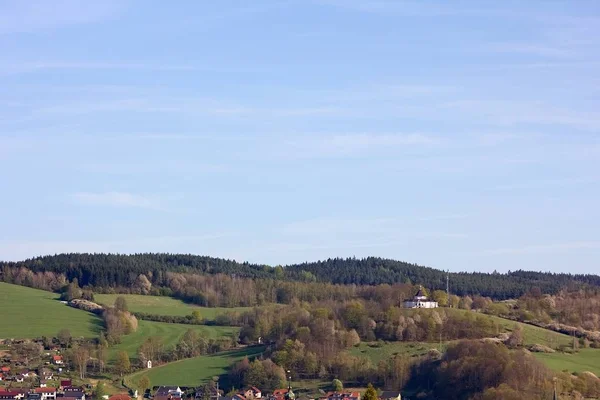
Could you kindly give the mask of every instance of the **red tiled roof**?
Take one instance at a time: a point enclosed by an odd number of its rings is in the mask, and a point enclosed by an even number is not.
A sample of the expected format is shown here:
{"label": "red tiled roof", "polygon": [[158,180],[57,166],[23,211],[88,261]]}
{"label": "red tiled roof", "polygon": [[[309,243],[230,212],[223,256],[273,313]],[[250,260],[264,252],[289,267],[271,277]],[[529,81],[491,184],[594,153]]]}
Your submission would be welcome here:
{"label": "red tiled roof", "polygon": [[50,387],[46,387],[42,388],[35,388],[34,391],[36,393],[52,393],[56,392],[56,388]]}
{"label": "red tiled roof", "polygon": [[130,396],[127,394],[116,394],[109,397],[109,400],[131,400]]}
{"label": "red tiled roof", "polygon": [[54,355],[53,358],[54,361],[59,361],[63,359],[63,357],[59,355]]}
{"label": "red tiled roof", "polygon": [[0,391],[0,396],[17,396],[21,394],[20,392],[14,391]]}
{"label": "red tiled roof", "polygon": [[2,366],[4,367],[1,367],[1,370],[4,372],[8,372],[10,371],[10,367],[6,366]]}
{"label": "red tiled roof", "polygon": [[275,391],[274,389],[273,395],[276,396],[283,395],[287,393],[288,391],[288,389],[276,389]]}

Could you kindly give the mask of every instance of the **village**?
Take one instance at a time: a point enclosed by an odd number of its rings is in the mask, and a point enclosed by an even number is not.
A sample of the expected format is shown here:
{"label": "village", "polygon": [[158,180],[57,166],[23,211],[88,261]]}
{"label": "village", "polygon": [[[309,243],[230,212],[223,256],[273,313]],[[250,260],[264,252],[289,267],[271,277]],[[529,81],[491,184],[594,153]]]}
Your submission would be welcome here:
{"label": "village", "polygon": [[[142,393],[132,389],[110,395],[97,392],[98,383],[91,379],[85,380],[77,379],[69,369],[59,346],[53,344],[44,350],[41,367],[32,368],[27,356],[15,360],[5,350],[0,358],[0,400],[133,400],[137,399],[172,400],[251,400],[259,399],[276,400],[361,400],[361,392],[354,390],[335,390],[326,392],[322,390],[319,396],[295,395],[289,379],[288,387],[265,392],[253,385],[238,391],[225,393],[214,380],[205,385],[194,387],[178,386],[175,381],[173,385],[150,387]],[[378,394],[378,400],[402,400],[400,391],[383,391]],[[15,341],[16,345],[27,345],[36,343],[27,341]],[[2,342],[4,347],[11,346],[9,339]],[[152,368],[150,361],[147,367]]]}

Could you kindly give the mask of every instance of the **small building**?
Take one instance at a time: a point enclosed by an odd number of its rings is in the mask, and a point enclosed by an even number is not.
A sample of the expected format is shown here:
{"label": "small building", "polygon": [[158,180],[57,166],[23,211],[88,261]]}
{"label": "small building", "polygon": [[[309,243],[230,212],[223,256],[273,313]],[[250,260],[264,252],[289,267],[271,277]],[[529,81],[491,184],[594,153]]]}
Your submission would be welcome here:
{"label": "small building", "polygon": [[114,394],[107,399],[110,400],[131,400],[131,397],[127,394]]}
{"label": "small building", "polygon": [[61,389],[67,387],[71,387],[72,383],[72,381],[70,380],[61,380],[60,383],[60,387]]}
{"label": "small building", "polygon": [[400,400],[402,399],[401,394],[399,391],[384,391],[380,394],[379,399],[382,400]]}
{"label": "small building", "polygon": [[42,395],[38,393],[29,393],[27,396],[27,400],[42,400]]}
{"label": "small building", "polygon": [[147,369],[151,369],[153,365],[152,366],[152,362],[153,361],[149,360],[147,362]]}
{"label": "small building", "polygon": [[247,399],[258,399],[262,398],[262,394],[261,390],[253,386],[252,386],[243,391],[243,396]]}
{"label": "small building", "polygon": [[57,392],[56,388],[50,387],[42,387],[34,389],[34,393],[37,393],[41,395],[41,400],[55,400],[57,396],[56,397]]}
{"label": "small building", "polygon": [[61,397],[61,400],[85,400],[85,393],[82,391],[70,391],[64,393],[63,397]]}
{"label": "small building", "polygon": [[423,288],[421,286],[418,291],[412,300],[408,300],[403,303],[404,308],[438,308],[438,302],[433,301],[428,299],[424,292]]}
{"label": "small building", "polygon": [[328,392],[325,396],[320,398],[322,400],[360,400],[360,392],[353,392],[347,391],[337,392],[333,391],[335,392]]}
{"label": "small building", "polygon": [[59,355],[54,355],[53,358],[53,363],[56,365],[63,365],[63,357]]}
{"label": "small building", "polygon": [[19,394],[18,392],[14,391],[0,391],[0,400],[14,400],[18,398]]}
{"label": "small building", "polygon": [[166,400],[179,399],[182,397],[183,391],[177,386],[160,386],[156,391],[154,396],[154,400]]}

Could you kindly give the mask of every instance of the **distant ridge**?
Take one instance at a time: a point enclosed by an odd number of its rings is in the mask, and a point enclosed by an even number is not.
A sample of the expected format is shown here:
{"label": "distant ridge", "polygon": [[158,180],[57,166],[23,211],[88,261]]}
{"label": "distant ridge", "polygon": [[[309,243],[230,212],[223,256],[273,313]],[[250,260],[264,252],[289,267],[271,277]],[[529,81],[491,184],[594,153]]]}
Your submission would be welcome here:
{"label": "distant ridge", "polygon": [[[362,258],[336,258],[320,261],[289,265],[284,267],[275,267],[212,257],[186,254],[150,253],[125,255],[117,254],[106,254],[71,253],[38,257],[16,262],[0,262],[0,268],[8,267],[15,268],[25,267],[35,272],[51,271],[65,274],[69,280],[77,278],[81,286],[87,285],[105,287],[127,286],[140,274],[152,275],[153,284],[160,285],[166,271],[204,274],[227,274],[242,278],[283,280],[287,281],[318,282],[337,284],[370,285],[404,283],[420,284],[430,289],[446,290],[446,271],[395,260],[372,257]],[[536,272],[519,270],[504,274],[472,272],[450,273],[450,292],[460,295],[481,295],[499,299],[517,297],[534,287],[540,288],[543,293],[555,293],[564,288],[575,288],[585,285],[600,287],[600,275]]]}

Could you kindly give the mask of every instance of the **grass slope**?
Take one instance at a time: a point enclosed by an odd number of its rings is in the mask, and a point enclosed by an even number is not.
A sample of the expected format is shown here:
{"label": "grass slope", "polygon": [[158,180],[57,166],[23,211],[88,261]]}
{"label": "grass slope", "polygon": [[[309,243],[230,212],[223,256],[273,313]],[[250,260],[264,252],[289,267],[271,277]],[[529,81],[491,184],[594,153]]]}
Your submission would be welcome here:
{"label": "grass slope", "polygon": [[90,313],[70,307],[57,301],[58,297],[55,293],[0,282],[0,331],[0,338],[32,338],[44,336],[55,336],[61,329],[68,328],[74,337],[97,337],[103,325],[101,319]]}
{"label": "grass slope", "polygon": [[600,377],[600,349],[581,349],[578,353],[573,354],[563,353],[534,353],[535,357],[540,360],[548,367],[553,370],[558,371],[581,372],[589,371]]}
{"label": "grass slope", "polygon": [[127,376],[124,381],[130,387],[135,388],[139,379],[143,376],[148,376],[152,386],[164,385],[197,386],[209,380],[214,376],[219,376],[225,374],[230,366],[234,363],[246,357],[252,358],[254,356],[260,355],[264,350],[264,346],[256,346],[238,349],[211,355],[202,356],[170,363],[150,369],[143,370],[134,374]]}
{"label": "grass slope", "polygon": [[213,308],[196,306],[167,296],[152,296],[127,294],[123,295],[115,294],[98,294],[94,296],[96,302],[103,305],[112,306],[116,298],[120,296],[124,297],[127,302],[129,310],[133,312],[140,312],[158,315],[173,316],[184,316],[189,315],[194,311],[198,310],[205,319],[212,320],[218,315],[230,311],[244,311],[250,309],[249,307],[223,308],[217,307]]}
{"label": "grass slope", "polygon": [[[348,350],[348,353],[354,356],[369,358],[374,366],[376,365],[382,360],[391,358],[397,355],[408,356],[406,357],[420,356],[425,354],[431,349],[435,349],[440,350],[440,343],[409,342],[388,342],[386,343],[362,343]],[[447,343],[442,343],[442,351],[445,350]]]}
{"label": "grass slope", "polygon": [[109,354],[109,360],[111,361],[115,359],[119,351],[126,351],[132,360],[137,358],[137,350],[146,338],[153,336],[159,337],[166,348],[170,348],[176,345],[188,329],[192,329],[204,336],[208,338],[215,338],[236,335],[240,328],[232,327],[193,325],[164,323],[162,322],[142,321],[139,322],[137,331],[131,334],[122,337],[121,343],[110,347]]}

